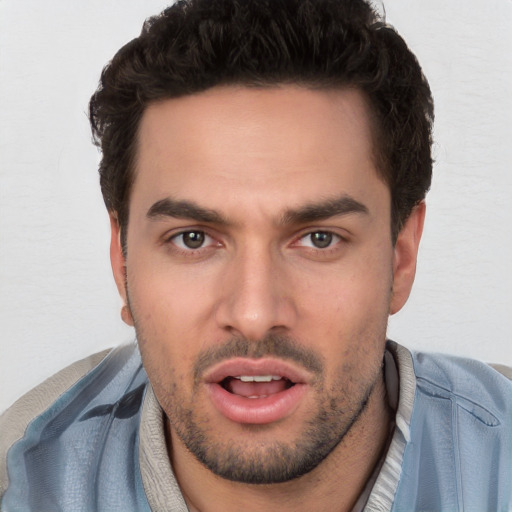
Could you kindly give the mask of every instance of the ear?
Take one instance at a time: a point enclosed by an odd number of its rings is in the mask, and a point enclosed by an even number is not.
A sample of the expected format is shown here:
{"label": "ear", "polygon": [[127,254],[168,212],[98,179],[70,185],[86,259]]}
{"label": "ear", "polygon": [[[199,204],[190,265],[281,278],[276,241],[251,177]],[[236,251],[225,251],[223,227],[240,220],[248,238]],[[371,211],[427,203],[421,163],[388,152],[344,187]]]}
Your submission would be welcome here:
{"label": "ear", "polygon": [[394,314],[402,308],[408,299],[415,277],[417,257],[418,249],[423,229],[426,208],[424,200],[413,209],[413,210],[398,235],[394,250],[393,267],[393,287],[390,308],[390,314]]}
{"label": "ear", "polygon": [[111,212],[109,215],[110,217],[111,232],[110,255],[112,269],[117,288],[123,302],[123,306],[121,310],[121,314],[122,320],[130,326],[134,326],[133,318],[129,306],[126,285],[126,263],[122,248],[120,226],[116,214]]}

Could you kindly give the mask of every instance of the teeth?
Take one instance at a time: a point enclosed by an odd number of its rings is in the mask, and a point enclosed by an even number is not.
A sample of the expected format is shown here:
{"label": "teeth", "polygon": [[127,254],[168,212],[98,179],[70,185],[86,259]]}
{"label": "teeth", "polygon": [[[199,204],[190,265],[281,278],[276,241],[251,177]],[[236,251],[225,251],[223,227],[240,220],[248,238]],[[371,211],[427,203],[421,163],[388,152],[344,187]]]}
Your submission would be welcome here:
{"label": "teeth", "polygon": [[264,375],[248,376],[243,375],[241,376],[235,376],[235,378],[242,381],[243,382],[270,382],[273,380],[281,380],[281,376]]}

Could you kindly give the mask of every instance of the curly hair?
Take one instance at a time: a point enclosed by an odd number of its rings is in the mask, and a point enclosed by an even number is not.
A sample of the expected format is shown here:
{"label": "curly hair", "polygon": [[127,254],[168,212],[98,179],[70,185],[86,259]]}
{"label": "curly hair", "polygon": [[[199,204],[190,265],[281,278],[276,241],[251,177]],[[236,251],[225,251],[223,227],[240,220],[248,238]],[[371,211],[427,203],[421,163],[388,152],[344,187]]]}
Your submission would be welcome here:
{"label": "curly hair", "polygon": [[123,47],[103,70],[98,88],[90,100],[89,110],[93,139],[103,152],[99,168],[101,189],[107,209],[117,215],[125,248],[130,192],[133,183],[138,127],[145,109],[151,102],[200,92],[219,85],[239,85],[263,87],[281,84],[294,84],[317,89],[354,87],[364,93],[372,111],[374,155],[377,171],[391,192],[391,234],[394,241],[413,208],[423,199],[430,186],[432,171],[431,147],[432,143],[433,103],[429,86],[415,57],[399,34],[363,0],[181,0],[144,22],[141,34]]}

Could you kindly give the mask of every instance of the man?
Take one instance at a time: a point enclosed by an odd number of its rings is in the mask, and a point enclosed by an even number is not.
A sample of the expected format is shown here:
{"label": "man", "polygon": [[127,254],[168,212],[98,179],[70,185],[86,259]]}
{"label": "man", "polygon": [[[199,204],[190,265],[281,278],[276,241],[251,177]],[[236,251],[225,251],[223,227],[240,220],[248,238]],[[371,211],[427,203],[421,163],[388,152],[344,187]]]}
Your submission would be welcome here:
{"label": "man", "polygon": [[361,0],[267,1],[194,0],[177,4],[147,23],[141,36],[120,50],[105,70],[90,107],[92,129],[103,156],[100,167],[101,187],[112,225],[111,262],[123,305],[122,318],[136,329],[138,346],[124,346],[73,365],[31,392],[4,415],[2,429],[2,509],[9,510],[429,510],[508,510],[511,506],[510,382],[501,373],[474,361],[417,354],[386,340],[387,318],[404,306],[412,286],[425,211],[423,199],[430,185],[432,100],[420,67],[400,37]]}

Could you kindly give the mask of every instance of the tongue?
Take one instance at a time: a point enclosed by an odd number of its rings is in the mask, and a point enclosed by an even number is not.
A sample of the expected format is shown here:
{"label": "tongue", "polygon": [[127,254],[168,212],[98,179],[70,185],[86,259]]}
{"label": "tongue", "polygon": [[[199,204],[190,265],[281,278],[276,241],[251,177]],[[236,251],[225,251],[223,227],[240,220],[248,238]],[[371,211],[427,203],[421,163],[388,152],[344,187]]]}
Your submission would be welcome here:
{"label": "tongue", "polygon": [[278,380],[274,380],[270,382],[243,382],[238,379],[232,378],[227,381],[226,389],[232,393],[243,397],[266,396],[286,390],[289,386],[284,379]]}

